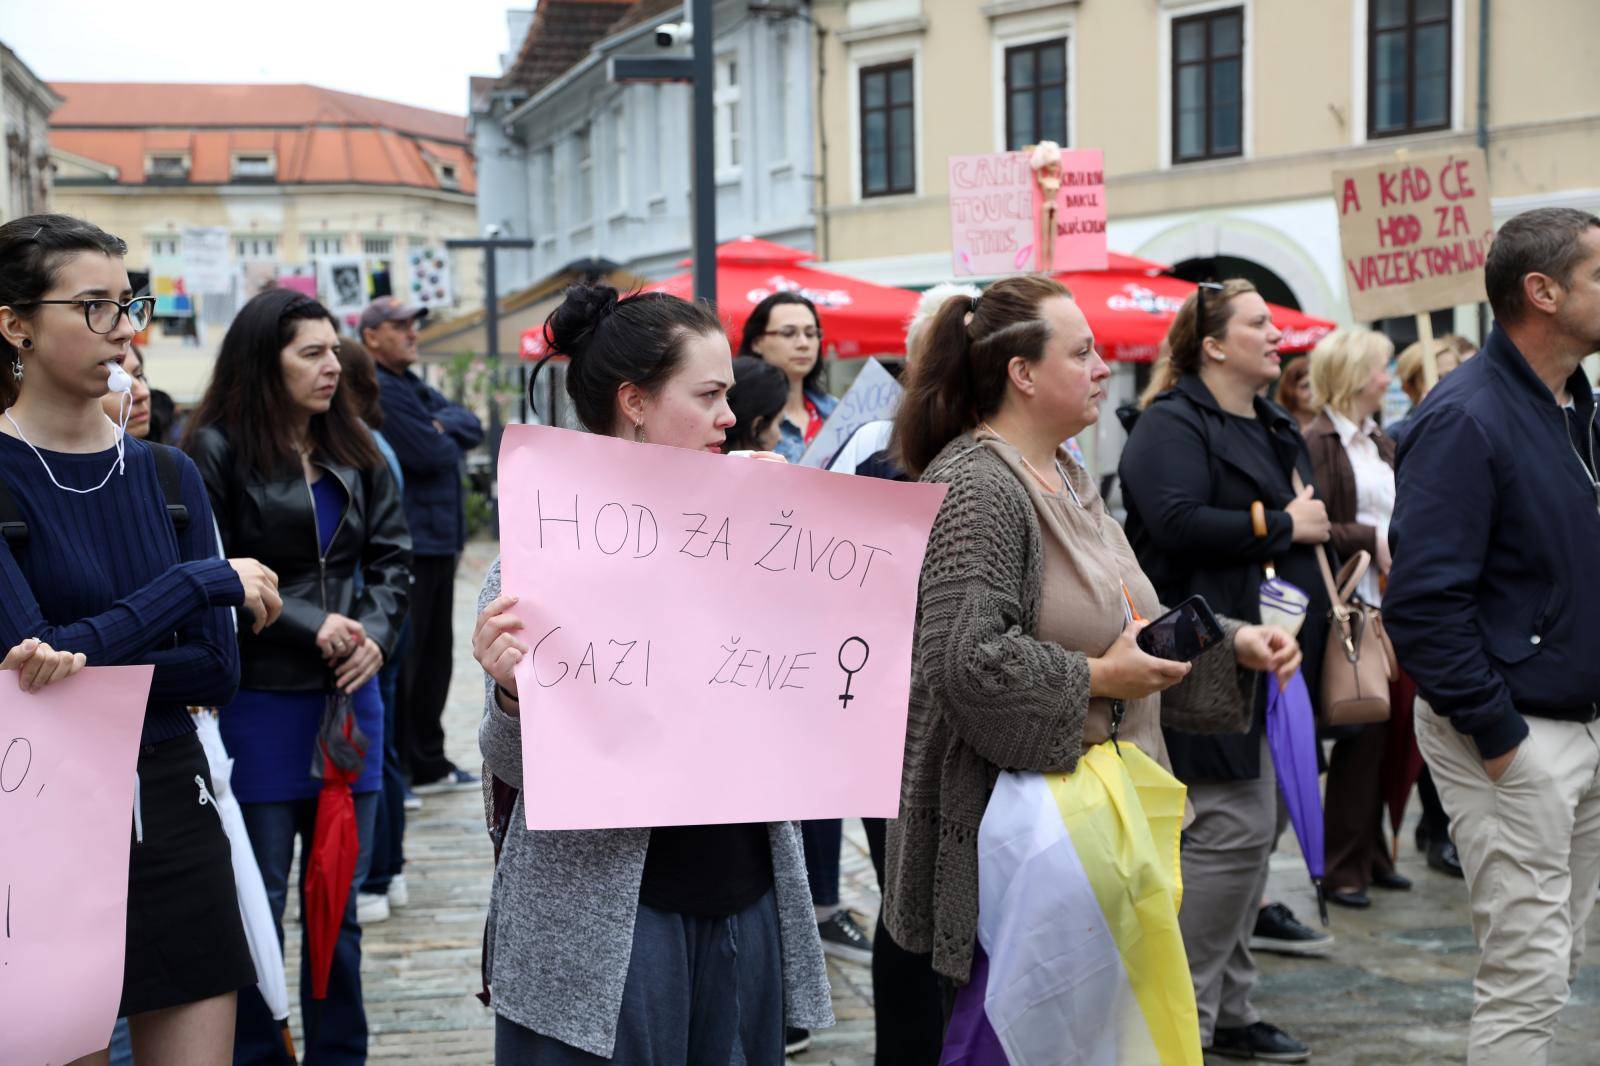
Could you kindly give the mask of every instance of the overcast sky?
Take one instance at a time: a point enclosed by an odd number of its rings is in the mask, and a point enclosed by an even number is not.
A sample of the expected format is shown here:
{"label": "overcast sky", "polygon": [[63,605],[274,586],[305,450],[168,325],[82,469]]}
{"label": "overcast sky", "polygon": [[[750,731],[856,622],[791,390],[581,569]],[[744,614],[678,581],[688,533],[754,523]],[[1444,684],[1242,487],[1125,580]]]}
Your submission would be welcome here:
{"label": "overcast sky", "polygon": [[0,0],[0,39],[46,81],[303,82],[457,114],[466,113],[468,76],[499,74],[498,55],[508,49],[506,9],[533,6],[531,0],[424,0],[270,0],[262,4],[231,0],[143,0],[135,5],[99,0]]}

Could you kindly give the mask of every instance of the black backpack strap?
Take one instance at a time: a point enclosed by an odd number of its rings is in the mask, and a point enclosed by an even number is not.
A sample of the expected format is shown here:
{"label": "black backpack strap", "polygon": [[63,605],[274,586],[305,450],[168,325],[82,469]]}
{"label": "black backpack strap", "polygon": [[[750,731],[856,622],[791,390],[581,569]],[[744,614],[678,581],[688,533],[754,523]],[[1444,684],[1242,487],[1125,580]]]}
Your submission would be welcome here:
{"label": "black backpack strap", "polygon": [[168,513],[176,533],[180,538],[186,531],[190,522],[189,511],[182,498],[181,479],[182,475],[178,449],[167,445],[151,442],[147,442],[152,451],[160,484]]}
{"label": "black backpack strap", "polygon": [[0,534],[14,555],[25,547],[28,539],[28,526],[19,506],[4,480],[0,480]]}

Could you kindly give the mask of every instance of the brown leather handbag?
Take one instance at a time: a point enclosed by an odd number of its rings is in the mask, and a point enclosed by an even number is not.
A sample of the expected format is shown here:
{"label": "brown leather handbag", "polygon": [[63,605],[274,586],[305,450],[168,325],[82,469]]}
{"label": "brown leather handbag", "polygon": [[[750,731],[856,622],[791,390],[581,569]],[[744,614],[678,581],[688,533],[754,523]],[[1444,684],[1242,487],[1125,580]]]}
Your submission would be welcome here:
{"label": "brown leather handbag", "polygon": [[1384,630],[1380,611],[1354,595],[1371,562],[1370,552],[1359,551],[1343,565],[1336,581],[1323,545],[1315,548],[1321,573],[1330,598],[1330,627],[1323,662],[1319,716],[1323,726],[1361,725],[1386,721],[1391,713],[1389,684],[1399,675],[1395,652]]}

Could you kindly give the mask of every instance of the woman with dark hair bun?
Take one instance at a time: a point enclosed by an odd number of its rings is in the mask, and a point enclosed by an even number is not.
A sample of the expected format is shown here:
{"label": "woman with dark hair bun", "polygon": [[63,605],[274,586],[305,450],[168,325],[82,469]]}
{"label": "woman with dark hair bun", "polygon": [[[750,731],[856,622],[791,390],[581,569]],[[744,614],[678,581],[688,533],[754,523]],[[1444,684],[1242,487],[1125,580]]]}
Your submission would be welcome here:
{"label": "woman with dark hair bun", "polygon": [[729,402],[736,419],[735,425],[729,429],[725,447],[726,451],[774,452],[781,438],[782,411],[788,399],[789,389],[787,380],[781,371],[757,357],[741,355],[733,360],[734,385],[729,394]]}
{"label": "woman with dark hair bun", "polygon": [[[358,737],[358,775],[352,784],[359,851],[334,950],[326,1000],[312,1002],[307,937],[302,944],[302,1003],[307,1061],[365,1062],[367,1027],[362,997],[357,893],[369,870],[383,769],[385,715],[376,674],[393,651],[409,596],[411,542],[396,482],[358,413],[351,391],[343,386],[336,321],[321,303],[293,290],[269,289],[247,302],[223,338],[210,386],[186,428],[184,446],[200,467],[226,549],[255,551],[279,573],[285,612],[276,627],[261,635],[240,633],[241,688],[219,715],[221,733],[234,762],[232,778],[280,938],[296,837],[304,857],[313,853],[321,779],[312,772],[323,764],[319,735],[342,697],[349,700]],[[278,1027],[257,990],[240,993],[235,1062],[278,1062],[283,1049]]]}
{"label": "woman with dark hair bun", "polygon": [[798,462],[838,402],[825,390],[825,366],[820,356],[823,333],[817,309],[809,299],[795,292],[777,292],[763,299],[752,311],[745,324],[738,355],[758,357],[782,370],[789,383],[789,395],[783,411],[781,440],[775,450],[790,462]]}
{"label": "woman with dark hair bun", "polygon": [[[528,830],[520,791],[510,812],[491,806],[491,824],[505,826],[490,902],[485,967],[496,1017],[496,1062],[502,1066],[593,1063],[779,1066],[785,1055],[785,1027],[818,1028],[833,1024],[829,988],[810,901],[800,839],[792,822],[550,832]],[[588,431],[668,447],[720,452],[735,421],[727,398],[735,380],[726,337],[715,315],[703,305],[656,292],[620,298],[611,287],[574,285],[544,327],[550,353],[568,356],[567,390]],[[486,672],[486,708],[478,734],[491,794],[522,785],[522,718],[541,713],[533,695],[521,702],[514,667],[528,652],[514,596],[503,595],[498,559],[485,577],[473,639],[474,656]]]}
{"label": "woman with dark hair bun", "polygon": [[[244,607],[256,631],[272,627],[280,607],[273,573],[254,559],[219,559],[208,497],[196,467],[182,453],[129,436],[103,412],[101,401],[113,381],[123,384],[132,337],[149,322],[152,300],[134,297],[124,263],[125,243],[87,222],[62,215],[33,215],[0,225],[0,458],[0,480],[27,530],[26,538],[0,537],[0,648],[11,648],[0,668],[20,670],[19,680],[31,691],[83,667],[146,664],[155,667],[140,736],[130,824],[125,955],[119,1016],[129,1018],[134,1050],[145,1063],[226,1062],[234,1028],[235,993],[257,982],[238,908],[229,841],[212,805],[209,765],[186,706],[225,704],[237,688],[240,664],[229,607]],[[188,518],[181,523],[167,506],[170,473]],[[80,1061],[106,1062],[103,1050]]]}

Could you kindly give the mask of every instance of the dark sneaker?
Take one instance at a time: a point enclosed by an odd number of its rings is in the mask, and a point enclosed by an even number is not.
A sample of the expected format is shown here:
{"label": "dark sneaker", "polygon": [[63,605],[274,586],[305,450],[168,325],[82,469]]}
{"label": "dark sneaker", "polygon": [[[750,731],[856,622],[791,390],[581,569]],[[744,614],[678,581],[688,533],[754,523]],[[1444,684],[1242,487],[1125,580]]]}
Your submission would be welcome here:
{"label": "dark sneaker", "polygon": [[1205,1050],[1214,1054],[1230,1058],[1285,1063],[1301,1063],[1310,1060],[1310,1049],[1274,1026],[1259,1021],[1251,1025],[1234,1028],[1216,1028],[1211,1046]]}
{"label": "dark sneaker", "polygon": [[785,1040],[785,1055],[794,1055],[804,1051],[811,1046],[811,1036],[809,1030],[789,1027],[786,1031]]}
{"label": "dark sneaker", "polygon": [[438,793],[482,786],[480,776],[456,767],[443,777],[430,782],[414,784],[412,792],[419,795]]}
{"label": "dark sneaker", "polygon": [[1300,922],[1285,904],[1273,903],[1260,909],[1250,941],[1250,950],[1297,956],[1318,956],[1326,954],[1335,938],[1329,933],[1311,928]]}
{"label": "dark sneaker", "polygon": [[847,910],[841,908],[818,926],[824,952],[838,958],[870,966],[872,956],[870,940]]}

